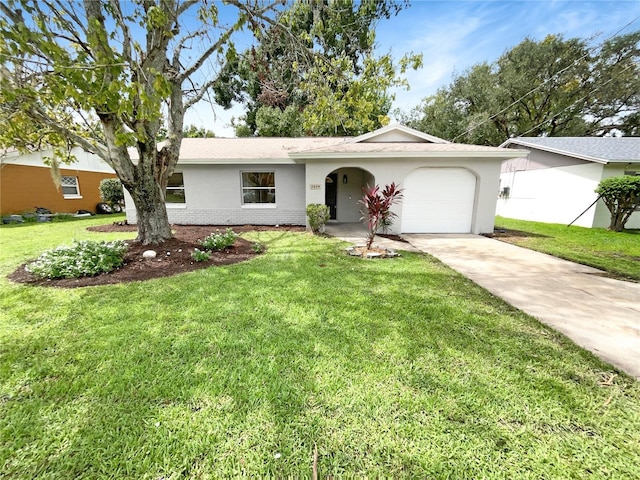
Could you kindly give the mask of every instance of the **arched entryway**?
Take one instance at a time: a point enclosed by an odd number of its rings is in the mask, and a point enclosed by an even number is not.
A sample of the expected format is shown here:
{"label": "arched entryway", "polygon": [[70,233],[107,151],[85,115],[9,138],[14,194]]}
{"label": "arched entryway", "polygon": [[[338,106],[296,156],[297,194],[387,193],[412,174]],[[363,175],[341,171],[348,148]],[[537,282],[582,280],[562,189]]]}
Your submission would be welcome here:
{"label": "arched entryway", "polygon": [[326,175],[325,182],[325,203],[330,209],[331,220],[343,223],[359,222],[360,216],[360,208],[357,202],[362,197],[362,188],[366,185],[375,185],[375,177],[369,172],[361,168],[349,167],[344,167],[332,171]]}

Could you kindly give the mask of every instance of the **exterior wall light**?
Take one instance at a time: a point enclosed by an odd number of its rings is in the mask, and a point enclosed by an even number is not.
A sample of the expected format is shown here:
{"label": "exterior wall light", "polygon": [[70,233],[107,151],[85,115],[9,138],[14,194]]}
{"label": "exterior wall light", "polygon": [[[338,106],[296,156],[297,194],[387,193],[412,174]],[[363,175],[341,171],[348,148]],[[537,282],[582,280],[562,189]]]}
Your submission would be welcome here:
{"label": "exterior wall light", "polygon": [[344,176],[343,174],[342,182],[343,184],[347,184],[348,182],[348,178],[346,174]]}

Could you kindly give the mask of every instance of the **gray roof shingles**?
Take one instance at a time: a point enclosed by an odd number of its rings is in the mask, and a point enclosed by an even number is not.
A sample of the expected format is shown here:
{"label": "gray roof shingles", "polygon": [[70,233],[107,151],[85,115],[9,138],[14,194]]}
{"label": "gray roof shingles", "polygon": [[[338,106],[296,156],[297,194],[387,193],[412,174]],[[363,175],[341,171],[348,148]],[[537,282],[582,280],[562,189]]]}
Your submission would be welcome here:
{"label": "gray roof shingles", "polygon": [[502,146],[519,145],[529,148],[536,148],[601,163],[623,163],[640,161],[640,137],[517,137],[506,141]]}

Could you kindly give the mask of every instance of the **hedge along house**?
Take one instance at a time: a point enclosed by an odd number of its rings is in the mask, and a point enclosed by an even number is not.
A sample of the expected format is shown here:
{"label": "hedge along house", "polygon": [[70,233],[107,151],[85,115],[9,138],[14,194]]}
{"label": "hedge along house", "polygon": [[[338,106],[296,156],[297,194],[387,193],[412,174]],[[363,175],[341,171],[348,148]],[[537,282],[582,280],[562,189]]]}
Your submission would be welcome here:
{"label": "hedge along house", "polygon": [[86,152],[79,148],[75,148],[71,151],[76,158],[74,163],[60,165],[61,185],[58,189],[53,181],[51,167],[45,163],[45,157],[50,156],[52,151],[37,152],[28,154],[21,154],[16,151],[2,153],[0,160],[0,215],[18,214],[33,211],[35,207],[45,207],[53,212],[66,213],[74,213],[80,210],[95,211],[96,204],[101,201],[99,189],[100,181],[106,178],[116,178],[115,172],[97,156]]}
{"label": "hedge along house", "polygon": [[[390,233],[484,233],[493,231],[501,161],[514,157],[514,152],[507,149],[450,143],[446,141],[395,123],[365,135],[352,138],[234,138],[184,139],[177,168],[169,183],[166,194],[169,222],[176,224],[199,224],[222,225],[254,224],[261,225],[289,224],[302,225],[306,223],[305,206],[314,202],[329,205],[332,220],[343,223],[358,222],[361,216],[358,203],[365,185],[383,185],[395,182],[404,188],[404,200],[393,208],[398,215]],[[127,218],[130,223],[136,223],[135,207],[130,197],[126,194]]]}
{"label": "hedge along house", "polygon": [[[598,195],[595,190],[601,180],[612,176],[631,175],[640,175],[640,137],[519,137],[507,140],[502,146],[524,154],[503,163],[501,178],[501,192],[497,207],[497,213],[502,216],[519,219],[552,223],[568,224],[573,221],[576,226],[606,228],[610,225],[610,212],[602,200],[597,201]],[[625,228],[640,228],[640,212],[634,212],[628,221]]]}

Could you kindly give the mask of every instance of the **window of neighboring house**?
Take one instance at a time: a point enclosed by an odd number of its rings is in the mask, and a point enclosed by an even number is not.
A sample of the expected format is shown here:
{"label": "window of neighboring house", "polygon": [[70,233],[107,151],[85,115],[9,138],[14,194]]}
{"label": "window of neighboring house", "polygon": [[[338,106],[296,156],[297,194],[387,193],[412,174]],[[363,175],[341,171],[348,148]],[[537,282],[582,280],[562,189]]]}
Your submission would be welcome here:
{"label": "window of neighboring house", "polygon": [[165,203],[176,203],[181,204],[185,203],[185,190],[184,186],[183,173],[179,172],[180,173],[175,173],[169,178],[165,194]]}
{"label": "window of neighboring house", "polygon": [[242,204],[275,204],[275,172],[242,172]]}
{"label": "window of neighboring house", "polygon": [[74,176],[61,176],[61,187],[64,198],[79,198],[80,196],[79,188],[78,177]]}

